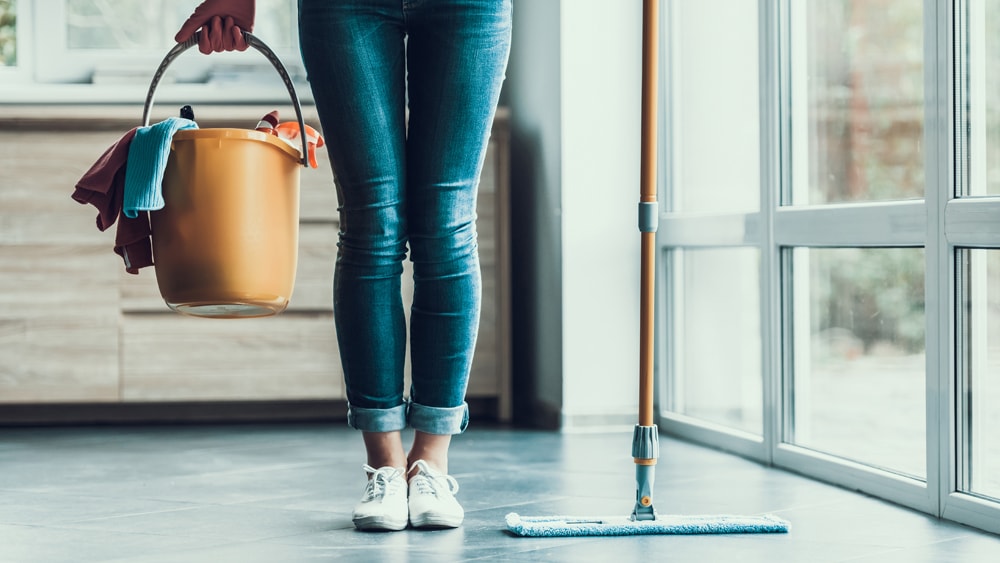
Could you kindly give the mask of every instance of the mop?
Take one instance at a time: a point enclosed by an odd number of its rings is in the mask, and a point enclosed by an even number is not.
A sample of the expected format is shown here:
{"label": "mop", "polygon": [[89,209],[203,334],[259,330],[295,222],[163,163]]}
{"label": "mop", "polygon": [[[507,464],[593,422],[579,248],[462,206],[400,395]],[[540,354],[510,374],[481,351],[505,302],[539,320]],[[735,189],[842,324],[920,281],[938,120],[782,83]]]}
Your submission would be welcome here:
{"label": "mop", "polygon": [[589,517],[562,516],[523,517],[513,512],[505,517],[508,530],[518,536],[545,537],[576,536],[615,536],[659,534],[787,533],[790,523],[773,515],[742,516],[738,515],[659,515],[653,507],[654,468],[659,454],[658,429],[654,421],[653,393],[654,375],[653,359],[656,232],[658,209],[656,194],[656,127],[658,31],[658,0],[643,0],[642,72],[641,191],[639,206],[639,229],[641,233],[641,264],[639,421],[633,431],[632,454],[636,467],[636,500],[631,516]]}

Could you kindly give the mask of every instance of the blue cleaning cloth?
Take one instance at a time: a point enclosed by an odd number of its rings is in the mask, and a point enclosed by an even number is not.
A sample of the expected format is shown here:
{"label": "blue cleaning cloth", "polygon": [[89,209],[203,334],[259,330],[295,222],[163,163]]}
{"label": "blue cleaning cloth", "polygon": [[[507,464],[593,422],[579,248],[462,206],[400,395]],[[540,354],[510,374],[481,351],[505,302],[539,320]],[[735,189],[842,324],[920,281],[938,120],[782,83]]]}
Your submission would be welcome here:
{"label": "blue cleaning cloth", "polygon": [[544,537],[591,536],[618,536],[664,534],[739,534],[762,533],[788,533],[790,523],[773,515],[752,516],[726,515],[657,515],[656,520],[634,521],[627,517],[582,517],[564,516],[522,517],[515,513],[511,513],[506,516],[507,529],[517,536]]}
{"label": "blue cleaning cloth", "polygon": [[194,121],[176,117],[170,117],[165,120],[152,126],[138,128],[130,144],[126,169],[122,208],[125,217],[136,218],[139,212],[162,209],[164,205],[162,194],[162,181],[168,158],[173,135],[179,130],[199,128]]}

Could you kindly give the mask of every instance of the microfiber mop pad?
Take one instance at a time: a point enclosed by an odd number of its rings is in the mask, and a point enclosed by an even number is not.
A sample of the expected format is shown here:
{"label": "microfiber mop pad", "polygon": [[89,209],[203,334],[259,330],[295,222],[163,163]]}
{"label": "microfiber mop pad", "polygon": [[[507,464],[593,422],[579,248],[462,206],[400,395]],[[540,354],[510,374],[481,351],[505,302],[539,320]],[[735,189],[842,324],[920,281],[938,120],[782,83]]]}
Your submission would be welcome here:
{"label": "microfiber mop pad", "polygon": [[515,513],[511,513],[506,516],[507,529],[519,536],[544,537],[589,536],[618,536],[664,534],[682,535],[699,534],[717,534],[788,533],[790,523],[773,515],[751,516],[729,515],[658,515],[655,520],[635,521],[628,517],[587,518],[563,516],[522,517]]}

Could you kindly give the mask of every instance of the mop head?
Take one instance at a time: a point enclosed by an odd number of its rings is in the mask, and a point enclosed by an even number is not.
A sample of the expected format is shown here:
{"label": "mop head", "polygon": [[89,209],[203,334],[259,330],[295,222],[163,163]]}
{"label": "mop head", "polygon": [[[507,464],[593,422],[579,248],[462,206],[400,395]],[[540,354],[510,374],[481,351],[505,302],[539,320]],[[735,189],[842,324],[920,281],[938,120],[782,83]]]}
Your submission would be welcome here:
{"label": "mop head", "polygon": [[763,533],[788,533],[790,523],[775,516],[703,515],[686,516],[676,515],[658,515],[655,520],[634,521],[629,517],[599,517],[591,518],[560,516],[522,517],[515,513],[511,513],[506,516],[507,529],[515,535],[530,537],[603,536],[616,536],[666,534],[680,535],[697,534],[740,534]]}

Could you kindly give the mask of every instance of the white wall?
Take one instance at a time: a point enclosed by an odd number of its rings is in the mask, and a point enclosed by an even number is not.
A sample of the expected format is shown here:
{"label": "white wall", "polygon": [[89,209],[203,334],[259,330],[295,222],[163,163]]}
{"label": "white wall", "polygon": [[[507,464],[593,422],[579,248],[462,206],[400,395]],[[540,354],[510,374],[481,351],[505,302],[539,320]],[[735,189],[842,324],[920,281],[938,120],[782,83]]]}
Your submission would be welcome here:
{"label": "white wall", "polygon": [[520,400],[525,409],[553,410],[562,428],[569,429],[609,424],[630,425],[636,421],[638,368],[639,278],[639,237],[637,215],[639,184],[641,2],[613,4],[594,0],[535,0],[515,3],[514,42],[504,101],[512,108],[515,145],[513,163],[515,331],[524,330],[528,335],[515,336],[515,391],[534,395]]}
{"label": "white wall", "polygon": [[569,428],[606,422],[632,424],[637,421],[640,237],[636,221],[639,196],[642,2],[615,3],[612,10],[606,0],[565,0],[562,4],[562,124],[563,310],[564,424]]}

